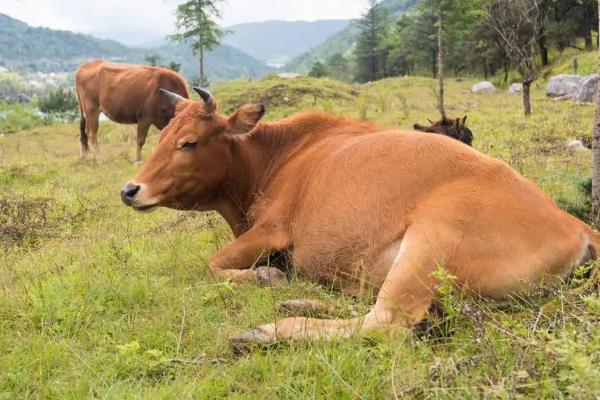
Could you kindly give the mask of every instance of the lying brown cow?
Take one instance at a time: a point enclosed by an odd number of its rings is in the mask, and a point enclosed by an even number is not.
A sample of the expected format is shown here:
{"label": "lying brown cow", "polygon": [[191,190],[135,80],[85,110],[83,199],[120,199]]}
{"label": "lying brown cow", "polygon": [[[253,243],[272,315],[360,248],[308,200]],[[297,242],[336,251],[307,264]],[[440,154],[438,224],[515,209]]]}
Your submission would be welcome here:
{"label": "lying brown cow", "polygon": [[442,120],[435,122],[429,121],[431,125],[429,126],[425,126],[418,124],[414,124],[414,129],[422,132],[442,134],[462,142],[472,147],[473,133],[466,125],[467,115],[461,120],[460,118],[454,119],[443,118]]}
{"label": "lying brown cow", "polygon": [[189,97],[185,81],[176,73],[168,69],[153,67],[111,63],[106,61],[85,62],[76,73],[76,89],[80,105],[81,117],[80,132],[81,152],[82,158],[89,152],[88,137],[91,142],[94,155],[100,157],[97,135],[99,126],[99,116],[102,111],[108,118],[118,123],[129,124],[137,124],[137,148],[135,162],[141,162],[142,152],[150,126],[154,125],[160,129],[164,128],[174,115],[174,108],[167,99],[159,93],[158,88],[164,88],[185,98]]}
{"label": "lying brown cow", "polygon": [[265,108],[260,105],[245,105],[229,118],[218,113],[210,93],[198,89],[205,103],[170,96],[177,102],[176,117],[163,132],[158,146],[134,179],[120,193],[125,204],[143,212],[160,206],[183,210],[216,210],[225,218],[236,239],[214,255],[208,264],[212,275],[242,282],[265,282],[281,280],[283,273],[272,267],[250,268],[266,252],[288,250],[295,269],[302,276],[336,285],[351,294],[358,293],[362,284],[372,285],[378,295],[372,310],[364,317],[345,320],[327,320],[298,317],[280,320],[233,339],[234,343],[269,343],[278,339],[331,338],[400,326],[411,327],[425,317],[436,295],[436,270],[443,265],[461,284],[478,293],[498,300],[540,285],[552,285],[569,276],[575,267],[595,258],[600,246],[600,236],[585,224],[558,208],[551,199],[503,162],[486,156],[446,136],[393,130],[320,112],[302,113],[277,122],[259,123]]}

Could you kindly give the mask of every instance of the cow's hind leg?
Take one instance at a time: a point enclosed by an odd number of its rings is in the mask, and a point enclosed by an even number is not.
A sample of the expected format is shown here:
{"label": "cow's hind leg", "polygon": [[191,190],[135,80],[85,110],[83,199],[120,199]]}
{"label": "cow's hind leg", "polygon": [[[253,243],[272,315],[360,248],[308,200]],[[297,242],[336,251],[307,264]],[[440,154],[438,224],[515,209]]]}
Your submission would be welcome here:
{"label": "cow's hind leg", "polygon": [[150,126],[152,125],[145,121],[139,121],[137,127],[137,139],[136,156],[134,162],[136,164],[141,164],[143,147],[145,144]]}
{"label": "cow's hind leg", "polygon": [[89,141],[91,144],[92,152],[96,160],[101,161],[105,160],[101,154],[98,142],[99,118],[100,112],[97,108],[93,108],[89,107],[91,108],[86,108],[85,113],[86,131]]}
{"label": "cow's hind leg", "polygon": [[431,238],[416,230],[408,233],[403,238],[401,248],[378,295],[375,305],[366,316],[349,319],[320,319],[299,317],[283,319],[274,323],[261,326],[252,331],[230,339],[230,343],[234,351],[243,351],[254,345],[266,345],[282,340],[329,339],[367,333],[373,331],[384,331],[394,327],[408,328],[421,321],[426,314],[432,302],[434,294],[432,273],[444,262],[432,254],[430,246]]}

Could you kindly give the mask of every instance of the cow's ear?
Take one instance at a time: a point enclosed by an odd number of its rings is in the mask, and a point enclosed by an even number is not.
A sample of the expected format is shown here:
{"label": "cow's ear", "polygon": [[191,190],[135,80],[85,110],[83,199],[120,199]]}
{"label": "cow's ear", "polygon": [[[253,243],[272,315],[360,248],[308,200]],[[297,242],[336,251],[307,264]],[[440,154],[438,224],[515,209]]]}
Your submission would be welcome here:
{"label": "cow's ear", "polygon": [[413,127],[415,130],[428,133],[437,133],[435,130],[430,127],[428,127],[418,124],[414,124]]}
{"label": "cow's ear", "polygon": [[462,121],[462,124],[463,126],[466,125],[467,117],[466,115],[465,115]]}
{"label": "cow's ear", "polygon": [[265,106],[262,104],[249,104],[243,106],[233,115],[228,119],[228,125],[230,133],[237,134],[241,134],[249,132],[254,129],[265,113]]}

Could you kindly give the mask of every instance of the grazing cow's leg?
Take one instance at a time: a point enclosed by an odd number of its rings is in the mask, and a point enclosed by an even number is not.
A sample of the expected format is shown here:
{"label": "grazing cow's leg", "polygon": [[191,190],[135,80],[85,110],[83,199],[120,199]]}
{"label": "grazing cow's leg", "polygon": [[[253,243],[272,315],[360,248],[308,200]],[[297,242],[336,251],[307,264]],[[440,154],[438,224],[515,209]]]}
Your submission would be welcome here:
{"label": "grazing cow's leg", "polygon": [[[268,267],[262,267],[254,269],[250,269],[253,265],[269,252],[275,250],[281,250],[287,247],[288,239],[286,234],[280,231],[270,228],[256,227],[243,234],[234,241],[227,245],[213,256],[209,263],[209,268],[214,277],[227,278],[239,282],[254,282],[273,286],[277,286],[287,283],[287,279],[282,271],[276,268]],[[270,224],[265,224],[265,226],[273,226]]]}
{"label": "grazing cow's leg", "polygon": [[142,150],[147,138],[148,132],[151,125],[149,122],[143,121],[139,121],[137,125],[137,141],[136,156],[134,162],[136,164],[141,164],[142,154]]}
{"label": "grazing cow's leg", "polygon": [[101,155],[97,137],[99,128],[99,117],[100,113],[98,109],[89,107],[86,111],[86,132],[90,142],[91,142],[92,153],[97,160],[102,161],[104,160],[103,156]]}
{"label": "grazing cow's leg", "polygon": [[432,275],[440,261],[432,254],[430,236],[408,231],[402,241],[401,249],[394,262],[378,295],[375,305],[366,316],[344,320],[330,320],[299,317],[284,319],[271,324],[261,326],[252,331],[229,339],[234,351],[243,351],[252,345],[271,344],[279,340],[328,339],[339,337],[348,337],[356,333],[366,333],[376,330],[384,330],[394,327],[408,328],[421,321],[432,303],[434,292]]}

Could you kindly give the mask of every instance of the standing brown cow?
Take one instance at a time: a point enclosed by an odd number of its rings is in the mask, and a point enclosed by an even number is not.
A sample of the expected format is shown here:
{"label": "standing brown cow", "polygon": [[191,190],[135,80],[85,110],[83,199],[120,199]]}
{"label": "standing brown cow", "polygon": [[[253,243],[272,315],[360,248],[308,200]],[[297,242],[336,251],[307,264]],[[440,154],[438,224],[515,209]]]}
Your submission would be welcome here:
{"label": "standing brown cow", "polygon": [[150,126],[153,125],[162,130],[174,116],[174,108],[170,103],[167,98],[159,93],[159,88],[164,88],[185,98],[189,97],[187,86],[183,78],[173,71],[163,68],[113,63],[101,60],[83,63],[76,74],[76,87],[81,113],[80,136],[82,157],[86,156],[89,150],[88,137],[92,145],[92,151],[97,158],[101,158],[97,138],[100,113],[104,113],[108,118],[115,122],[125,124],[137,124],[137,149],[135,163],[141,162],[142,152]]}
{"label": "standing brown cow", "polygon": [[234,346],[279,340],[342,336],[399,325],[409,327],[423,319],[437,294],[437,269],[442,265],[457,278],[457,283],[485,296],[500,300],[542,285],[550,285],[570,276],[576,267],[596,258],[600,247],[600,234],[559,208],[553,200],[505,164],[443,135],[390,130],[369,123],[351,120],[324,113],[304,113],[276,122],[260,123],[265,108],[258,105],[245,105],[229,118],[220,114],[209,92],[198,90],[205,103],[176,98],[176,116],[163,132],[160,142],[140,172],[120,193],[125,204],[143,212],[158,207],[218,211],[231,226],[236,239],[214,255],[208,265],[213,275],[243,282],[267,282],[281,279],[282,272],[272,267],[251,268],[260,257],[270,251],[289,251],[295,271],[312,279],[336,285],[350,293],[359,293],[363,284],[371,285],[378,294],[372,310],[364,317],[345,320],[327,320],[297,317],[280,320],[233,339]]}

